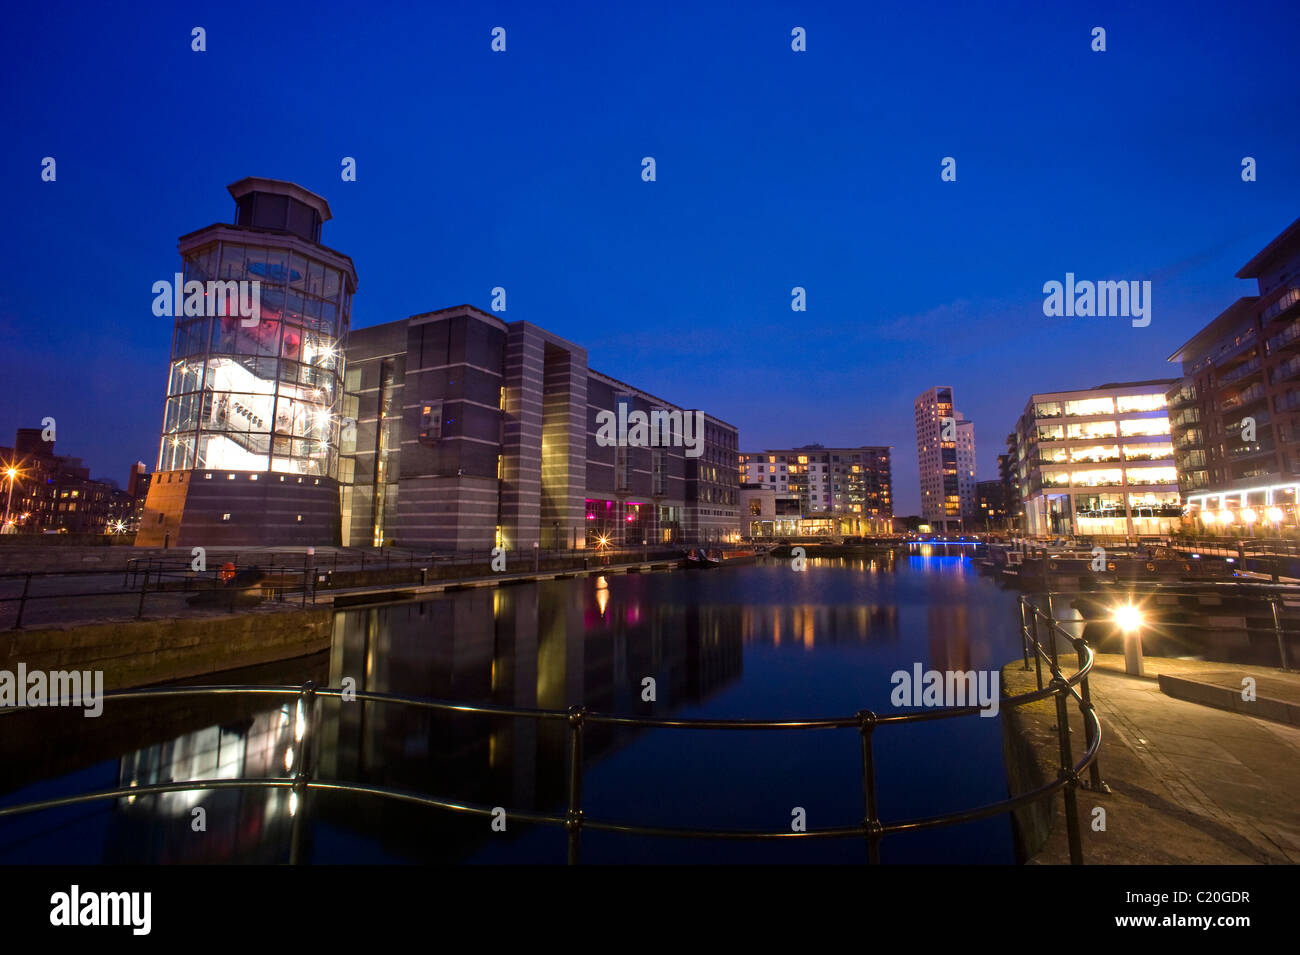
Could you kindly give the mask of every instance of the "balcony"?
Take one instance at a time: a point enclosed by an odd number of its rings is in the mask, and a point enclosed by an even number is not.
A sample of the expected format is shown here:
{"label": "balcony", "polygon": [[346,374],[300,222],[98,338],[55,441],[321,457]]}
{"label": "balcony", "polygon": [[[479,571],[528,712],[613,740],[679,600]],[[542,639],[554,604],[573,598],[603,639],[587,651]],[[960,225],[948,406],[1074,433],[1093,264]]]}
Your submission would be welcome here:
{"label": "balcony", "polygon": [[1236,367],[1230,371],[1217,376],[1216,390],[1235,382],[1242,382],[1261,375],[1263,370],[1261,358],[1257,356],[1246,362]]}
{"label": "balcony", "polygon": [[1268,339],[1267,346],[1270,353],[1275,353],[1290,348],[1295,348],[1300,341],[1300,321],[1293,321],[1281,331]]}
{"label": "balcony", "polygon": [[1275,302],[1263,311],[1261,315],[1261,321],[1266,323],[1280,316],[1290,308],[1300,302],[1300,288],[1291,287]]}
{"label": "balcony", "polygon": [[1267,398],[1267,392],[1262,382],[1257,383],[1236,394],[1232,395],[1220,402],[1220,410],[1225,412],[1235,409],[1243,409]]}
{"label": "balcony", "polygon": [[[1243,418],[1226,425],[1224,429],[1227,434],[1234,435],[1242,428]],[[1254,416],[1256,426],[1261,427],[1269,423],[1271,419],[1269,414],[1265,413]],[[1300,406],[1300,395],[1293,395],[1296,401],[1297,406]]]}
{"label": "balcony", "polygon": [[1300,356],[1295,356],[1280,364],[1274,369],[1272,379],[1274,383],[1290,380],[1300,375]]}

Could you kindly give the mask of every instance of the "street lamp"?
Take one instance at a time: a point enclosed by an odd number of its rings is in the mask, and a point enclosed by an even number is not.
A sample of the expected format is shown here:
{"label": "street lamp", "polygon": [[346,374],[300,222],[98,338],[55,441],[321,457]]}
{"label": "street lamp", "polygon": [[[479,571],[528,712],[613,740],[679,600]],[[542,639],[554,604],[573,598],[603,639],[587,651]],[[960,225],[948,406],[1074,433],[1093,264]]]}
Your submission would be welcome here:
{"label": "street lamp", "polygon": [[18,468],[11,464],[5,468],[4,473],[8,479],[9,485],[7,494],[5,514],[3,526],[0,532],[7,533],[12,532],[11,527],[10,514],[12,493],[15,481],[20,472]]}

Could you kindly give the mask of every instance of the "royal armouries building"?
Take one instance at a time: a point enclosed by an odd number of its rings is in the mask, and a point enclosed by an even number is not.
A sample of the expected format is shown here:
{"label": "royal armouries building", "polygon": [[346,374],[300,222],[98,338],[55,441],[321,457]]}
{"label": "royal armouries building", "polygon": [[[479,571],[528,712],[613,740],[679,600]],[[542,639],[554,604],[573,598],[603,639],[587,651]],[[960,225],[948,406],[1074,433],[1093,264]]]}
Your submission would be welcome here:
{"label": "royal armouries building", "polygon": [[[182,272],[155,285],[155,314],[174,314],[173,344],[164,408],[157,473],[152,480],[135,544],[143,546],[178,545],[323,544],[339,541],[339,457],[342,357],[357,280],[351,258],[321,244],[321,228],[332,217],[327,200],[293,183],[250,176],[227,187],[236,205],[234,224],[214,224],[179,238]],[[257,314],[250,319],[247,308],[250,292],[256,294]]]}

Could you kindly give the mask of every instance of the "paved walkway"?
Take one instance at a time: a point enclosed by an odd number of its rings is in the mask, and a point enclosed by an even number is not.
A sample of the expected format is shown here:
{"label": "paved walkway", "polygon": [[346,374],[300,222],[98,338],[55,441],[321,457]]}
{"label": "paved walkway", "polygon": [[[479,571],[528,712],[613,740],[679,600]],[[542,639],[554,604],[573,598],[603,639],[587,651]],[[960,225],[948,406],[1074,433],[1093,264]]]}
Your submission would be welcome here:
{"label": "paved walkway", "polygon": [[[1241,675],[1267,675],[1271,685],[1300,686],[1300,676],[1269,669],[1148,657],[1146,677],[1124,675],[1122,656],[1101,655],[1089,686],[1104,730],[1100,759],[1102,776],[1113,791],[1107,795],[1079,789],[1079,808],[1084,861],[1093,864],[1232,864],[1300,862],[1300,729],[1172,698],[1161,692],[1154,677],[1160,672],[1233,674],[1239,687]],[[1025,731],[1040,753],[1056,756],[1055,704],[1042,703],[1023,708]],[[1033,863],[1069,862],[1061,797],[1056,797],[1053,833]],[[1034,673],[1012,663],[1004,672],[1009,693],[1036,687]],[[1076,760],[1083,747],[1083,724],[1071,702],[1071,726]],[[1093,830],[1095,807],[1106,809],[1106,831]]]}

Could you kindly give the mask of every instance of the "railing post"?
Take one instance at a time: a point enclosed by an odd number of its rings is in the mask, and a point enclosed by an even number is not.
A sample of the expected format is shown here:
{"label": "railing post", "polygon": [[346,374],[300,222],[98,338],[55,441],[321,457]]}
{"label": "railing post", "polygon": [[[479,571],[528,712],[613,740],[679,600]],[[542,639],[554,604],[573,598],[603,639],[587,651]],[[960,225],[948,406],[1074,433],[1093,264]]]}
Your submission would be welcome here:
{"label": "railing post", "polygon": [[308,783],[311,777],[311,749],[313,741],[313,722],[315,698],[315,682],[307,681],[303,686],[297,705],[300,712],[295,714],[295,738],[298,725],[298,716],[302,719],[303,731],[300,739],[294,739],[297,750],[297,766],[294,776],[291,807],[293,814],[290,853],[290,864],[295,865],[301,864],[303,849],[305,822],[307,814]]}
{"label": "railing post", "polygon": [[30,586],[31,573],[27,573],[25,579],[24,586],[22,594],[20,598],[17,615],[15,622],[12,629],[21,629],[23,613]]}
{"label": "railing post", "polygon": [[1023,659],[1024,657],[1023,669],[1027,671],[1029,668],[1029,644],[1028,629],[1025,614],[1025,599],[1022,595],[1018,602],[1021,625],[1020,630],[1022,641]]}
{"label": "railing post", "polygon": [[1286,671],[1290,669],[1287,651],[1285,643],[1285,635],[1281,623],[1277,597],[1273,597],[1270,602],[1271,606],[1274,628],[1279,651],[1281,670]]}
{"label": "railing post", "polygon": [[1056,624],[1051,606],[1051,599],[1049,594],[1048,599],[1048,607],[1046,624],[1047,636],[1050,642],[1049,647],[1052,675],[1054,679],[1060,677],[1060,668],[1058,656]]}
{"label": "railing post", "polygon": [[582,786],[583,736],[583,728],[586,711],[585,707],[574,705],[568,709],[568,723],[570,735],[569,748],[568,808],[565,825],[568,836],[568,865],[577,865],[580,860],[580,840],[582,824],[581,795]]}
{"label": "railing post", "polygon": [[1038,619],[1041,612],[1036,605],[1031,605],[1032,638],[1037,684],[1039,690],[1043,689],[1041,646],[1038,634]]}
{"label": "railing post", "polygon": [[149,577],[149,570],[147,569],[141,585],[140,596],[137,612],[137,619],[142,618]]}
{"label": "railing post", "polygon": [[[1096,729],[1087,715],[1094,709],[1091,702],[1088,677],[1084,676],[1080,683],[1080,694],[1081,698],[1080,711],[1083,718],[1087,749],[1091,750],[1096,741]],[[1099,756],[1094,758],[1089,768],[1090,776],[1088,788],[1095,792],[1110,793],[1110,788],[1100,776]],[[1079,669],[1082,669],[1086,661],[1086,641],[1081,636],[1074,641],[1077,652]]]}
{"label": "railing post", "polygon": [[873,731],[877,724],[877,716],[872,710],[862,710],[857,713],[861,738],[863,786],[865,814],[863,826],[868,843],[868,863],[874,865],[880,864],[879,844],[882,837],[882,827],[878,817],[878,810],[874,768]]}
{"label": "railing post", "polygon": [[1071,865],[1079,865],[1083,863],[1076,790],[1078,779],[1073,769],[1066,697],[1068,693],[1068,683],[1061,677],[1055,675],[1051,683],[1055,693],[1061,765],[1061,777],[1067,780],[1064,792],[1065,813]]}

